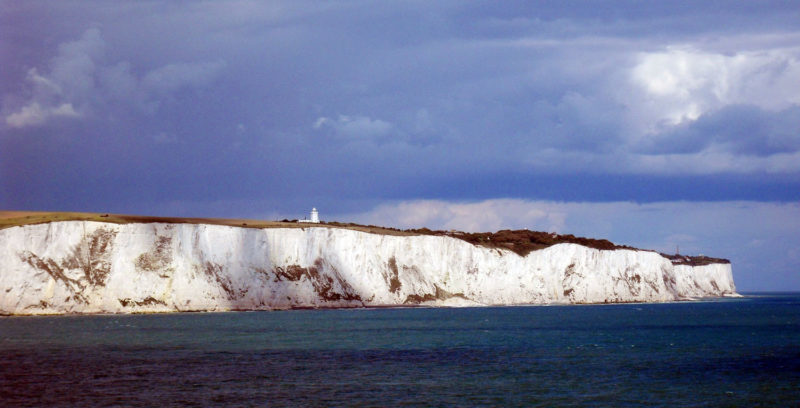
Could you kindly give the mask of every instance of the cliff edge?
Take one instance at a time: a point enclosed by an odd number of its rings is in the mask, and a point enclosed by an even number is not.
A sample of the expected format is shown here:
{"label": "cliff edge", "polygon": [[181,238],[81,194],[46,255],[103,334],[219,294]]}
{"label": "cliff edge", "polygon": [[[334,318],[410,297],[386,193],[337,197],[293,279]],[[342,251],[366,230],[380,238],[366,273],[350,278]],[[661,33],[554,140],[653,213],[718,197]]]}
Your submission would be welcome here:
{"label": "cliff edge", "polygon": [[368,307],[422,305],[438,306],[640,302],[659,302],[736,294],[730,264],[724,260],[685,262],[672,260],[655,252],[622,247],[600,249],[569,242],[526,251],[515,251],[499,245],[478,245],[449,235],[381,234],[320,224],[289,228],[150,222],[117,223],[90,221],[60,221],[0,228],[0,314],[123,313],[190,311],[259,310],[313,307]]}

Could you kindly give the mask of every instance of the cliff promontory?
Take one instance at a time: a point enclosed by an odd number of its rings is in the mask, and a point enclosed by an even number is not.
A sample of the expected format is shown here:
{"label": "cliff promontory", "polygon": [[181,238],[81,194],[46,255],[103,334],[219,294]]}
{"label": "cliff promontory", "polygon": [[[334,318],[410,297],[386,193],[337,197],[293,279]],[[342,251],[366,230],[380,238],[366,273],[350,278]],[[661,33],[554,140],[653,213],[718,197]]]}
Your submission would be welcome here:
{"label": "cliff promontory", "polygon": [[112,313],[281,309],[304,307],[368,307],[418,305],[442,306],[574,303],[659,302],[736,294],[730,264],[726,261],[688,262],[689,258],[670,259],[655,252],[614,246],[602,249],[565,241],[517,252],[503,243],[488,245],[445,234],[385,234],[328,225],[306,225],[289,228],[155,222],[116,223],[80,220],[18,225],[0,229],[0,314]]}

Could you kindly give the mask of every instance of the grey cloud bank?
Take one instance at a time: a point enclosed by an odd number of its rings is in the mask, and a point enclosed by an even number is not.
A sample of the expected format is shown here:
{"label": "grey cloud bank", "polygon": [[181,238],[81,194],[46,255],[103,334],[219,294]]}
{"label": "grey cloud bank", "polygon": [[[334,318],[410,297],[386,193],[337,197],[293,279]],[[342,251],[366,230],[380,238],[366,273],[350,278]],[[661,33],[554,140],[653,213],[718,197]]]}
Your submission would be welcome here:
{"label": "grey cloud bank", "polygon": [[[435,202],[452,209],[508,198],[524,203],[562,202],[601,206],[609,202],[622,213],[631,210],[622,203],[685,202],[685,210],[743,202],[755,203],[735,215],[800,202],[800,9],[784,2],[671,2],[664,4],[613,1],[600,8],[589,2],[335,2],[84,2],[0,1],[0,209],[108,211],[167,215],[299,217],[313,205],[340,216],[378,213],[399,203]],[[779,288],[797,274],[800,261],[770,245],[737,261],[757,265],[759,257],[780,260],[769,284],[737,278],[743,290]],[[628,230],[669,230],[681,212],[667,211],[633,226],[620,217],[605,222],[628,225]],[[543,224],[522,225],[507,217],[489,224],[480,213],[467,213],[465,227],[535,227]],[[641,246],[672,246],[663,231],[648,237],[631,233],[615,239]],[[742,243],[720,232],[697,241],[697,249]],[[759,235],[767,242],[771,233],[746,224],[738,236]],[[550,216],[564,233],[581,233],[580,226]],[[423,216],[430,208],[413,205],[420,223],[442,223]],[[774,210],[792,224],[797,212]],[[504,209],[509,213],[539,211],[525,206]],[[705,224],[710,231],[723,231],[722,222]],[[774,222],[773,239],[785,235]],[[740,272],[757,275],[755,265]]]}

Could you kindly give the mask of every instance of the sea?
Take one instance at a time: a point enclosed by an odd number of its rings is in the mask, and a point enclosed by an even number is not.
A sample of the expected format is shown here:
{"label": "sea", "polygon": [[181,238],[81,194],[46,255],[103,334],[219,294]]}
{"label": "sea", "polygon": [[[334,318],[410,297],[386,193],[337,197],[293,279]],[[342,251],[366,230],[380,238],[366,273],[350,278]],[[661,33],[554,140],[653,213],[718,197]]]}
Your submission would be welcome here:
{"label": "sea", "polygon": [[437,308],[358,309],[132,315],[0,317],[0,407],[105,406],[196,406],[421,407],[512,406],[713,407],[800,406],[800,294],[794,293],[749,295],[708,301],[647,304]]}

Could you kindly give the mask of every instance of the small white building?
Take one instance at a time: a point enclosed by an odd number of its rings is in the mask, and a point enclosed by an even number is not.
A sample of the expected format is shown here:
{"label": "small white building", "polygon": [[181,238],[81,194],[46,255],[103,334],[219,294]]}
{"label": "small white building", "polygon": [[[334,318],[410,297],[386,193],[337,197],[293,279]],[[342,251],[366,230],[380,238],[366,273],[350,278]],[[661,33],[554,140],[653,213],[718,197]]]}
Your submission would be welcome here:
{"label": "small white building", "polygon": [[318,212],[316,208],[312,208],[311,212],[310,213],[310,219],[305,219],[299,220],[299,222],[312,223],[319,223],[319,217]]}

